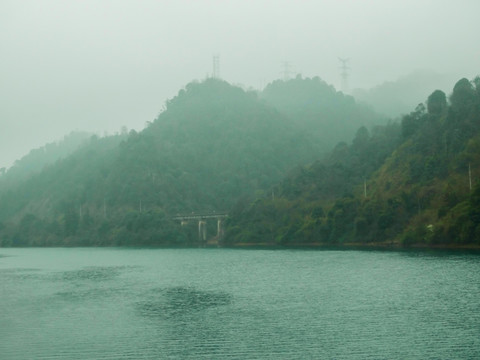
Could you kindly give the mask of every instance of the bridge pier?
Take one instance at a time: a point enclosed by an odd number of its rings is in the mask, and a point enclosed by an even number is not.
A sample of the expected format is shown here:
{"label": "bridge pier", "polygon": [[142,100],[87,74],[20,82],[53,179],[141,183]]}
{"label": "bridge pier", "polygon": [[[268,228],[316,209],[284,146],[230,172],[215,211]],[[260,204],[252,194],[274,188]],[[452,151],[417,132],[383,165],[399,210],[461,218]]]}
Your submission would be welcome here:
{"label": "bridge pier", "polygon": [[203,242],[205,242],[207,239],[207,225],[206,221],[202,220],[199,220],[198,225],[199,240]]}
{"label": "bridge pier", "polygon": [[222,227],[223,223],[221,218],[217,219],[217,239],[221,239],[223,236],[223,225]]}

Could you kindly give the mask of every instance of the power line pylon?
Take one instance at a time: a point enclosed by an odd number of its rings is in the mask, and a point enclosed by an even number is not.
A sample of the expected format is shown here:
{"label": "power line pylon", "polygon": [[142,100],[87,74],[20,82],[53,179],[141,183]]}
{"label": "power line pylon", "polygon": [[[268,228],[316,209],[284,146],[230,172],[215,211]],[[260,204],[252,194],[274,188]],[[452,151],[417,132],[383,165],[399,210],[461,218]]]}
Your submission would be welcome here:
{"label": "power line pylon", "polygon": [[213,70],[212,77],[216,79],[220,79],[220,57],[218,54],[213,56]]}
{"label": "power line pylon", "polygon": [[340,70],[341,68],[341,89],[343,93],[348,93],[349,89],[348,82],[349,72],[347,72],[351,69],[348,67],[349,58],[338,58],[338,59],[341,63]]}
{"label": "power line pylon", "polygon": [[287,61],[285,61],[282,63],[283,69],[282,73],[283,75],[283,79],[284,81],[288,81],[291,77],[292,73],[292,70],[291,63]]}

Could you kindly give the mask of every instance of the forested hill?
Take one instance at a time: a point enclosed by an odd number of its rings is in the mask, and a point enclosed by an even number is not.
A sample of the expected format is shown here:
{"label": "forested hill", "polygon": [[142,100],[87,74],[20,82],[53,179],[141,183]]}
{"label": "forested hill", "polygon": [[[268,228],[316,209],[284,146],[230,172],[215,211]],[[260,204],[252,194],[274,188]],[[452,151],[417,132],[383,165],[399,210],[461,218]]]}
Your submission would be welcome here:
{"label": "forested hill", "polygon": [[15,162],[13,166],[6,171],[7,169],[4,168],[0,169],[0,188],[4,189],[9,186],[13,186],[26,179],[33,174],[38,173],[46,166],[52,164],[58,160],[66,157],[77,150],[81,146],[86,143],[89,138],[94,134],[91,133],[78,131],[74,131],[62,138],[60,141],[49,143],[39,148],[31,150],[28,154]]}
{"label": "forested hill", "polygon": [[425,105],[421,104],[398,124],[375,127],[371,133],[365,128],[359,129],[352,144],[340,143],[326,158],[311,165],[298,168],[273,189],[270,195],[251,203],[236,207],[229,220],[226,241],[230,245],[261,243],[281,245],[320,244],[354,244],[444,246],[480,246],[480,77],[471,82],[464,78],[456,83],[449,98],[440,90],[434,91],[428,98]]}
{"label": "forested hill", "polygon": [[274,107],[291,119],[297,128],[307,131],[317,138],[321,140],[326,149],[331,150],[339,141],[351,141],[357,130],[360,126],[372,126],[379,123],[385,123],[385,120],[368,107],[357,103],[353,97],[336,91],[334,87],[326,83],[318,77],[310,78],[302,78],[300,75],[287,81],[278,80],[268,84],[260,95],[266,103]]}
{"label": "forested hill", "polygon": [[[258,197],[282,179],[290,169],[297,165],[309,163],[327,151],[327,133],[320,137],[322,124],[330,121],[327,114],[317,113],[318,122],[312,122],[310,128],[296,124],[292,118],[298,118],[292,111],[288,114],[276,108],[253,92],[246,92],[221,80],[208,79],[201,82],[192,82],[165,104],[165,108],[156,119],[142,131],[101,138],[94,137],[72,154],[49,165],[26,180],[18,179],[17,186],[0,188],[0,242],[3,246],[56,245],[139,245],[188,244],[192,239],[171,218],[176,213],[204,211],[228,211],[239,201]],[[350,98],[346,107],[356,121],[355,127],[362,125],[363,108],[357,108]],[[310,98],[323,101],[320,93]],[[338,93],[332,97],[344,98],[344,94]]]}
{"label": "forested hill", "polygon": [[298,131],[290,121],[276,110],[260,102],[255,93],[249,93],[220,80],[210,79],[200,83],[191,83],[174,98],[167,102],[165,111],[141,134],[132,134],[119,150],[119,160],[113,172],[115,177],[120,176],[125,180],[109,189],[112,194],[124,194],[134,203],[142,199],[145,206],[153,205],[160,206],[169,213],[200,211],[228,210],[238,199],[267,189],[282,177],[289,168],[298,163],[306,163],[318,156],[321,145],[306,132]]}

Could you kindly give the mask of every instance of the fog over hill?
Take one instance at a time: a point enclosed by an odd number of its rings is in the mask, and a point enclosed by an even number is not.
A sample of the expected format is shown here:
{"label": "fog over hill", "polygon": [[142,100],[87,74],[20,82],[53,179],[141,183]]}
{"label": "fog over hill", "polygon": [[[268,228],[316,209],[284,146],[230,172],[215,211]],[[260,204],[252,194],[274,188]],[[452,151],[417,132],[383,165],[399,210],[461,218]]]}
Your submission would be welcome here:
{"label": "fog over hill", "polygon": [[356,100],[370,105],[378,112],[390,117],[395,118],[407,114],[416,106],[420,103],[424,103],[428,96],[432,91],[432,89],[439,89],[449,94],[451,86],[457,79],[454,76],[450,75],[436,73],[430,70],[418,70],[394,80],[387,81],[369,89],[353,89],[352,94]]}
{"label": "fog over hill", "polygon": [[219,76],[233,84],[243,84],[245,88],[261,89],[276,79],[291,78],[301,73],[304,77],[319,76],[338,90],[343,90],[339,58],[348,58],[348,88],[368,89],[419,69],[429,69],[441,74],[452,74],[455,80],[464,76],[471,80],[476,74],[479,56],[478,43],[480,2],[471,0],[455,1],[377,0],[367,1],[308,0],[302,1],[266,0],[249,1],[191,0],[142,1],[122,0],[109,1],[81,0],[2,0],[0,6],[0,168],[9,166],[33,149],[57,140],[74,130],[91,132],[99,134],[120,132],[122,126],[139,131],[150,121],[156,118],[165,100],[175,95],[179,88],[194,79],[202,80],[212,74],[212,56],[219,54]]}

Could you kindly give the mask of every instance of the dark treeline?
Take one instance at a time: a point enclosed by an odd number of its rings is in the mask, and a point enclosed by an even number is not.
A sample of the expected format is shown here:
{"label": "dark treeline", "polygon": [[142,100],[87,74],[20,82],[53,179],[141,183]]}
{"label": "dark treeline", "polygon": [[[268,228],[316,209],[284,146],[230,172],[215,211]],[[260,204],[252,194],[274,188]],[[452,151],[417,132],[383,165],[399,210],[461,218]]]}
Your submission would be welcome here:
{"label": "dark treeline", "polygon": [[4,246],[48,246],[167,245],[186,246],[199,244],[195,226],[183,227],[171,218],[180,213],[226,211],[230,214],[226,227],[225,246],[252,243],[291,245],[318,243],[341,244],[347,243],[446,244],[477,244],[480,232],[478,215],[480,192],[476,180],[480,174],[480,81],[459,80],[449,98],[440,90],[433,92],[425,103],[397,122],[387,123],[367,107],[357,104],[353,98],[336,91],[318,78],[298,78],[287,81],[274,81],[262,93],[248,92],[216,79],[190,83],[165,105],[164,111],[141,132],[130,132],[102,138],[91,137],[75,150],[49,161],[36,152],[43,169],[28,170],[26,158],[0,177],[0,244]]}

